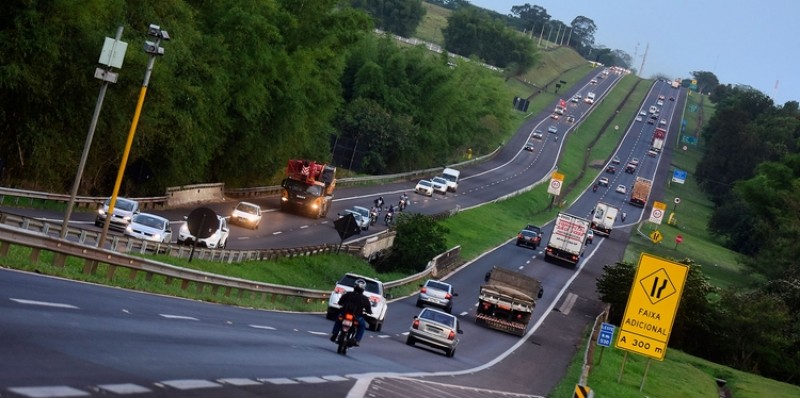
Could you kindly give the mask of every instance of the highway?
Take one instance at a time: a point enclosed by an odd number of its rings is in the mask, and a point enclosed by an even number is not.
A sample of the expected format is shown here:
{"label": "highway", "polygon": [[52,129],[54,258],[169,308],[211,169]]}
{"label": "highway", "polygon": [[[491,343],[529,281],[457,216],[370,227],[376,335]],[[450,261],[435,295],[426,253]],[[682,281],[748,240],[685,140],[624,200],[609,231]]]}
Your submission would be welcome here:
{"label": "highway", "polygon": [[[10,271],[0,271],[0,319],[4,341],[0,355],[5,371],[0,373],[0,390],[15,396],[68,396],[72,390],[92,395],[113,393],[140,396],[285,396],[319,396],[323,391],[333,396],[400,396],[414,388],[431,388],[418,382],[420,377],[475,388],[452,396],[492,396],[486,389],[545,396],[562,376],[586,323],[599,313],[593,283],[604,264],[620,260],[630,228],[650,210],[626,205],[627,197],[613,191],[618,184],[629,186],[637,175],[656,180],[652,197],[658,197],[658,180],[663,183],[680,117],[674,111],[681,108],[683,99],[666,83],[656,82],[641,107],[646,110],[659,94],[676,97],[676,101],[665,101],[661,115],[669,119],[666,151],[654,158],[646,156],[655,126],[634,121],[624,133],[617,152],[623,163],[634,156],[642,160],[635,175],[617,171],[608,187],[584,193],[566,212],[586,217],[598,200],[620,205],[628,216],[609,239],[596,238],[576,268],[545,262],[541,251],[516,247],[512,241],[489,252],[446,278],[460,292],[452,312],[461,318],[464,335],[454,358],[446,358],[440,351],[404,345],[406,332],[417,310],[413,297],[391,301],[382,332],[368,332],[364,343],[344,358],[327,339],[332,324],[321,315],[259,311],[152,295]],[[429,214],[456,208],[467,208],[519,191],[546,177],[554,167],[570,123],[558,120],[560,141],[546,130],[553,122],[547,111],[527,121],[492,161],[463,169],[458,193],[428,198],[411,193],[415,182],[337,190],[333,214],[353,205],[368,205],[380,194],[390,203],[403,192],[409,192],[413,202],[407,210]],[[474,311],[478,286],[492,265],[518,269],[542,281],[546,293],[538,303],[533,317],[537,320],[523,339],[474,325]],[[287,247],[339,241],[330,218],[316,220],[269,210],[257,231],[233,227],[229,249]],[[594,91],[601,97],[620,77],[612,75],[591,85],[589,75],[570,93]],[[483,377],[507,366],[519,372],[520,362],[531,376],[512,379]],[[591,107],[581,101],[566,112],[584,118]],[[386,386],[405,383],[394,376],[415,377],[395,395]],[[156,212],[177,221],[191,209]],[[221,214],[232,209],[236,203],[217,203],[208,205]],[[268,210],[278,209],[277,198],[255,201]],[[534,129],[545,130],[543,141],[529,138]],[[519,357],[521,352],[534,351],[538,358]],[[569,324],[560,328],[545,327],[550,322]],[[59,215],[38,211],[40,216],[55,218]],[[89,214],[82,214],[84,225],[91,222]],[[526,220],[508,228],[517,231]],[[531,142],[535,151],[522,151]],[[544,227],[545,240],[552,228]]]}

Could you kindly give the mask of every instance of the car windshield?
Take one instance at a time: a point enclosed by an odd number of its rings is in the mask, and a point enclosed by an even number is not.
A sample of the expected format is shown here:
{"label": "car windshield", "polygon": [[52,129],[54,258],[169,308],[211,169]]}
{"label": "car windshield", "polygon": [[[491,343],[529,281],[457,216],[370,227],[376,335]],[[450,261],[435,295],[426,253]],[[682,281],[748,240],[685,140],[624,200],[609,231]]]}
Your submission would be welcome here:
{"label": "car windshield", "polygon": [[[117,198],[115,205],[115,209],[117,209],[127,211],[133,211],[135,206],[135,202],[127,199],[121,198]],[[105,201],[105,206],[110,206],[111,197]]]}
{"label": "car windshield", "polygon": [[439,177],[435,177],[433,180],[434,182],[442,184],[446,184],[447,182],[448,181],[443,178]]}
{"label": "car windshield", "polygon": [[430,181],[426,180],[421,180],[418,185],[426,186],[430,186],[433,184]]}
{"label": "car windshield", "polygon": [[139,214],[134,218],[134,222],[138,224],[157,229],[161,229],[161,230],[165,229],[165,220],[150,215],[144,214]]}
{"label": "car windshield", "polygon": [[353,287],[355,285],[355,281],[359,279],[363,279],[366,283],[365,291],[380,295],[382,295],[380,285],[376,281],[372,280],[366,279],[352,275],[345,275],[337,284]]}
{"label": "car windshield", "polygon": [[352,212],[357,213],[357,214],[363,216],[361,217],[369,218],[369,210],[365,208],[355,207],[352,210]]}
{"label": "car windshield", "polygon": [[236,208],[237,210],[245,213],[254,214],[254,215],[258,214],[258,207],[254,205],[252,205],[248,203],[239,203]]}
{"label": "car windshield", "polygon": [[420,314],[420,318],[430,320],[447,326],[453,329],[455,317],[451,316],[438,311],[430,310],[426,309]]}

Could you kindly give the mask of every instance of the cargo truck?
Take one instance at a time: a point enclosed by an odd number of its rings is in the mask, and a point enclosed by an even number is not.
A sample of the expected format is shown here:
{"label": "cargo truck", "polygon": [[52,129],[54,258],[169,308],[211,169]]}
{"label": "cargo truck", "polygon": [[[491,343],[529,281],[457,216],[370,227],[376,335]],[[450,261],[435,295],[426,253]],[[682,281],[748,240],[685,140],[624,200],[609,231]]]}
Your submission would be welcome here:
{"label": "cargo truck", "polygon": [[609,237],[616,219],[619,213],[619,209],[609,204],[601,202],[598,202],[593,212],[592,213],[591,228],[597,235]]}
{"label": "cargo truck", "polygon": [[665,137],[667,132],[664,128],[656,128],[653,137],[651,145],[651,149],[657,152],[661,152],[663,150]]}
{"label": "cargo truck", "polygon": [[504,268],[495,267],[486,274],[484,283],[479,289],[479,302],[476,311],[476,324],[483,325],[498,330],[520,336],[524,335],[531,318],[537,300],[543,296],[543,289],[541,283],[536,279],[516,271],[509,270]]}
{"label": "cargo truck", "polygon": [[637,177],[634,183],[633,188],[631,192],[630,203],[631,204],[638,207],[645,207],[647,202],[652,185],[652,181],[646,179],[641,177]]}
{"label": "cargo truck", "polygon": [[553,230],[545,250],[545,259],[559,259],[570,263],[576,265],[583,254],[586,239],[590,226],[589,220],[565,213],[559,213],[555,221]]}
{"label": "cargo truck", "polygon": [[280,207],[282,211],[296,211],[315,218],[326,217],[332,203],[336,180],[335,176],[336,168],[329,165],[307,160],[294,160],[288,160],[286,176],[281,185],[283,187]]}

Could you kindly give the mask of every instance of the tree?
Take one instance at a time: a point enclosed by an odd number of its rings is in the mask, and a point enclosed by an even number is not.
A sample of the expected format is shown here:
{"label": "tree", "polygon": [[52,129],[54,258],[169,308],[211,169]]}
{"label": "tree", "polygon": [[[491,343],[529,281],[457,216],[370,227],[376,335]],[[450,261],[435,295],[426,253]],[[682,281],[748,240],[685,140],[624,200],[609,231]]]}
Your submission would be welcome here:
{"label": "tree", "polygon": [[405,37],[410,37],[413,35],[426,12],[420,0],[351,0],[351,7],[365,10],[372,17],[375,22],[375,26],[382,30],[396,34]]}
{"label": "tree", "polygon": [[448,19],[447,27],[442,31],[445,39],[445,47],[448,51],[468,57],[476,56],[488,64],[504,68],[513,62],[523,69],[527,69],[535,64],[536,52],[532,42],[528,39],[509,29],[501,22],[490,17],[488,13],[476,8],[465,8],[453,12]]}
{"label": "tree", "polygon": [[381,272],[401,271],[412,272],[421,272],[426,268],[429,261],[437,255],[446,251],[445,235],[449,232],[447,228],[440,225],[430,216],[418,213],[400,213],[397,219],[396,231],[397,235],[390,254],[382,259],[376,267]]}
{"label": "tree", "polygon": [[697,86],[698,92],[703,93],[707,93],[712,91],[720,84],[718,79],[713,72],[705,71],[692,71],[691,75],[697,82]]}
{"label": "tree", "polygon": [[547,12],[545,8],[537,5],[531,5],[527,3],[520,6],[512,6],[511,10],[511,14],[516,17],[516,23],[519,30],[539,32],[543,26],[547,25],[550,21],[551,17]]}
{"label": "tree", "polygon": [[595,41],[594,36],[597,28],[593,20],[584,16],[578,16],[571,22],[572,32],[570,44],[583,56],[589,58],[588,55],[592,49]]}

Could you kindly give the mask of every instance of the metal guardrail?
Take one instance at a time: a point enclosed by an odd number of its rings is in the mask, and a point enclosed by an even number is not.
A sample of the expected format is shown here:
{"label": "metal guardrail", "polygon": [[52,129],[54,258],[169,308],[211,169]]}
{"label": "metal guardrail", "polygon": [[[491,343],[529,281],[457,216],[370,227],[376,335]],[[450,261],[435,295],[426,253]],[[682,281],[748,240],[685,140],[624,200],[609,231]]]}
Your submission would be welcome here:
{"label": "metal guardrail", "polygon": [[[433,168],[403,173],[375,176],[353,177],[337,179],[337,186],[355,186],[380,182],[403,181],[432,175],[444,169],[444,167]],[[37,191],[31,191],[12,188],[0,187],[0,204],[7,203],[19,205],[25,201],[41,200],[59,202],[65,204],[69,202],[71,196],[64,194],[56,194]],[[170,207],[170,199],[176,191],[199,189],[213,189],[223,184],[219,183],[207,183],[167,188],[167,195],[156,197],[132,198],[138,202],[143,210],[154,209],[162,209]],[[282,186],[268,186],[245,188],[227,188],[223,187],[225,197],[235,198],[250,198],[268,196],[279,196],[282,190]],[[76,196],[75,207],[97,209],[103,204],[107,197],[98,197]],[[493,158],[503,148],[500,146],[492,152],[480,157],[448,166],[446,167],[458,167],[470,164],[477,164]]]}
{"label": "metal guardrail", "polygon": [[[291,304],[304,303],[314,310],[326,303],[330,292],[249,281],[180,267],[134,256],[129,253],[161,253],[180,258],[188,258],[192,248],[172,244],[154,243],[122,236],[107,237],[108,249],[95,247],[100,232],[70,229],[66,239],[59,239],[61,225],[0,212],[0,257],[7,256],[12,246],[31,248],[30,261],[36,264],[41,260],[43,251],[53,253],[52,265],[61,268],[65,267],[69,257],[81,259],[84,264],[83,273],[88,275],[96,273],[100,264],[108,265],[107,278],[113,279],[120,269],[127,269],[129,279],[135,279],[139,272],[145,272],[145,280],[151,280],[154,274],[164,277],[167,285],[179,280],[181,289],[185,290],[194,284],[196,292],[217,295],[221,289],[225,297],[232,295],[259,297],[264,301],[269,300],[271,306],[277,307],[278,303]],[[234,250],[195,248],[194,258],[231,263],[292,257],[341,252],[353,255],[362,255],[362,248],[356,245],[341,245],[325,244],[321,245],[284,249]],[[429,276],[449,272],[452,267],[459,264],[460,245],[432,259],[424,271],[399,280],[385,283],[386,291],[402,288]],[[69,241],[70,236],[78,241]]]}

